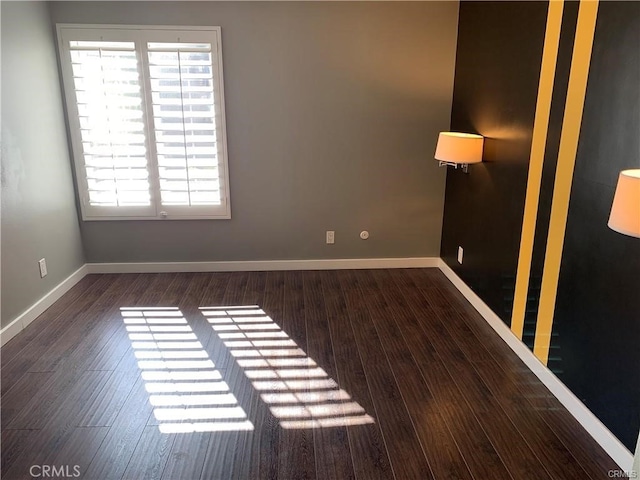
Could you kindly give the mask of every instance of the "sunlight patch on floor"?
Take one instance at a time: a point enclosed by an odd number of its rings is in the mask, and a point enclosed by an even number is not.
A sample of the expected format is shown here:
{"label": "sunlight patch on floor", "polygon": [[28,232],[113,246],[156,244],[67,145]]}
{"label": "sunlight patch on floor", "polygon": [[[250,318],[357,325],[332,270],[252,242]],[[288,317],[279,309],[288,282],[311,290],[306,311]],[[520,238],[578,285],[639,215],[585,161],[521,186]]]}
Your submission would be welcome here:
{"label": "sunlight patch on floor", "polygon": [[252,424],[205,350],[180,310],[174,307],[154,308],[122,307],[120,311],[148,394],[155,418],[159,421],[159,430],[163,433],[178,433],[253,430]]}
{"label": "sunlight patch on floor", "polygon": [[375,423],[374,419],[345,391],[311,358],[258,306],[237,306],[233,307],[201,307],[200,310],[229,351],[259,394],[262,401],[269,405],[270,411],[278,420],[281,427],[286,429],[335,427]]}

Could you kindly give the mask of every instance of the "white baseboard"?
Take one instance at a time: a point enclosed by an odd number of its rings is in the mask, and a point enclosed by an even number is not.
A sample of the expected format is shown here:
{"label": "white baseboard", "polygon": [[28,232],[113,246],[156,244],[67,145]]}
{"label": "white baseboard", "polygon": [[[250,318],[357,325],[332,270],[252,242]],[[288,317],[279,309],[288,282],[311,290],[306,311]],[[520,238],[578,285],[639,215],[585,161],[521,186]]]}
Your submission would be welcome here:
{"label": "white baseboard", "polygon": [[88,269],[86,263],[50,291],[28,309],[0,331],[0,346],[4,345],[12,338],[20,332],[41,314],[75,285],[85,276],[88,274]]}
{"label": "white baseboard", "polygon": [[160,262],[138,263],[87,263],[88,273],[150,273],[183,272],[265,271],[290,270],[319,270],[352,269],[399,268],[426,268],[430,267],[437,268],[441,259],[437,257],[417,257],[413,258],[379,258],[345,259],[291,260],[237,261],[191,262]]}
{"label": "white baseboard", "polygon": [[624,471],[628,472],[632,470],[633,455],[585,405],[541,362],[537,359],[529,348],[515,336],[509,328],[464,282],[441,258],[438,266],[445,275],[496,332],[553,394],[620,467]]}

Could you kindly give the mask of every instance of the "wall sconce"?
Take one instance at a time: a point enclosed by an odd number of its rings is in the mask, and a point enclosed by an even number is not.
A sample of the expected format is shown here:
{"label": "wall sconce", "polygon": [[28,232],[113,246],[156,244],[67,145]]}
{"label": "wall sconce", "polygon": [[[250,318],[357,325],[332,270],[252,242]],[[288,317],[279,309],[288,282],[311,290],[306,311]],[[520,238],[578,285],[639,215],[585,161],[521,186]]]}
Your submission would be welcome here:
{"label": "wall sconce", "polygon": [[640,169],[632,169],[620,172],[609,219],[608,226],[615,231],[633,237],[640,238]]}
{"label": "wall sconce", "polygon": [[468,164],[482,162],[483,142],[484,138],[481,135],[455,132],[440,132],[438,139],[435,155],[435,159],[439,161],[439,166],[452,166],[456,168],[461,165],[463,172],[468,173]]}

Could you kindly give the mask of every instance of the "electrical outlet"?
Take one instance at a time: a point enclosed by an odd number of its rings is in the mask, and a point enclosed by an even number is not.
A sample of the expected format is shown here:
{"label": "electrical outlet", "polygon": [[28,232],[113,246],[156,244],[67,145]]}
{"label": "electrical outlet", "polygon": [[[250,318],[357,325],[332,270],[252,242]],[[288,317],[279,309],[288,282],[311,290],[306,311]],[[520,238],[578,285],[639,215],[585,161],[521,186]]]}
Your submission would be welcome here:
{"label": "electrical outlet", "polygon": [[43,258],[38,261],[40,273],[41,278],[44,278],[47,274],[48,273],[47,270],[46,262],[45,258]]}
{"label": "electrical outlet", "polygon": [[334,244],[335,242],[335,231],[326,231],[326,244]]}
{"label": "electrical outlet", "polygon": [[458,248],[458,250],[457,259],[458,263],[462,264],[463,262],[463,249],[460,245]]}

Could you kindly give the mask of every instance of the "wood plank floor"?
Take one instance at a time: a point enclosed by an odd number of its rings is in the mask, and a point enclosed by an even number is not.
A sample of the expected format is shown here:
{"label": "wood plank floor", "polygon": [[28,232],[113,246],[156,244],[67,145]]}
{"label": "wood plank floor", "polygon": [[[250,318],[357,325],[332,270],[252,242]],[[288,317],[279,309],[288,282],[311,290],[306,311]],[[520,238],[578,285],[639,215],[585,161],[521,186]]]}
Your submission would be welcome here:
{"label": "wood plank floor", "polygon": [[2,479],[32,478],[46,466],[61,479],[65,474],[87,479],[377,479],[474,479],[479,480],[602,479],[618,467],[512,352],[437,269],[89,275],[2,349]]}

